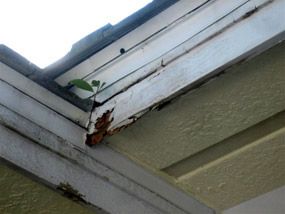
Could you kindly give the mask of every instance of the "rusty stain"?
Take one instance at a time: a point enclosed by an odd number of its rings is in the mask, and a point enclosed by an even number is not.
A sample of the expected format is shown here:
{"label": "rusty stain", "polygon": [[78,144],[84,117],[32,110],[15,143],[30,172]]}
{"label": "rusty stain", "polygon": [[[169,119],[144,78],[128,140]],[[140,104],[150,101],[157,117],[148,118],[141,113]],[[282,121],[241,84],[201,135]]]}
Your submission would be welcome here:
{"label": "rusty stain", "polygon": [[113,111],[113,108],[112,110],[108,110],[99,118],[97,120],[95,124],[96,132],[92,134],[87,134],[87,138],[85,143],[90,146],[92,146],[102,142],[103,138],[108,134],[106,130],[110,127],[112,120],[113,122],[113,118],[111,118],[111,115]]}

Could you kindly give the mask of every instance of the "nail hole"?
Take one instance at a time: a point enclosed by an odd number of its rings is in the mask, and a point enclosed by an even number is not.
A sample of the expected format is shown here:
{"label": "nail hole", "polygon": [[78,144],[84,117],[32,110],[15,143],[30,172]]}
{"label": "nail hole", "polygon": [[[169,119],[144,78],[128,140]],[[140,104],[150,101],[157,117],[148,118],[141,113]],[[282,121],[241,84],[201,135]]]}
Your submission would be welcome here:
{"label": "nail hole", "polygon": [[124,48],[121,48],[120,51],[121,54],[124,54],[126,52]]}

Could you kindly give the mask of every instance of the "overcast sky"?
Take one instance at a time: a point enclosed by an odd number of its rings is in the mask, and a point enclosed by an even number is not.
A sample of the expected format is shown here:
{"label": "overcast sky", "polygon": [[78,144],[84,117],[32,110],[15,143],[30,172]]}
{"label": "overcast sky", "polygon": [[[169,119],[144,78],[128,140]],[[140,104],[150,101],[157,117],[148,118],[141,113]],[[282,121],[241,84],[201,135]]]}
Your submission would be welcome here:
{"label": "overcast sky", "polygon": [[50,64],[66,54],[70,49],[72,44],[79,40],[83,37],[108,23],[115,24],[124,18],[142,7],[152,0],[0,0],[0,6],[1,10],[0,17],[0,43],[8,46],[22,55],[32,62],[42,68]]}

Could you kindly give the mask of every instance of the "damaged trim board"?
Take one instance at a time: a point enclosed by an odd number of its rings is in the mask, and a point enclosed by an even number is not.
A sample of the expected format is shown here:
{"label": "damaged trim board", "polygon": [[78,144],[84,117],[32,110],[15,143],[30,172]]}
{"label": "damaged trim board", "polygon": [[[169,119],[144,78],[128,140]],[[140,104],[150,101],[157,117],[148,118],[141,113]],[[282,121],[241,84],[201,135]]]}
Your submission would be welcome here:
{"label": "damaged trim board", "polygon": [[[211,25],[170,52],[163,56],[160,66],[156,68],[154,72],[127,88],[119,94],[112,96],[106,100],[98,107],[93,111],[89,125],[89,134],[93,135],[93,145],[102,139],[102,135],[111,135],[117,132],[131,124],[148,111],[158,106],[168,100],[194,87],[198,84],[209,79],[230,66],[240,61],[254,56],[274,45],[284,39],[285,23],[279,20],[285,20],[285,14],[283,10],[285,4],[285,0],[275,1],[247,1],[225,14]],[[221,1],[216,1],[208,6],[211,7]],[[101,124],[102,119],[106,119],[103,127]],[[208,9],[207,8],[200,8],[201,12]],[[144,69],[151,67],[149,63]],[[208,11],[213,12],[215,7]],[[99,93],[98,99],[102,98]]]}

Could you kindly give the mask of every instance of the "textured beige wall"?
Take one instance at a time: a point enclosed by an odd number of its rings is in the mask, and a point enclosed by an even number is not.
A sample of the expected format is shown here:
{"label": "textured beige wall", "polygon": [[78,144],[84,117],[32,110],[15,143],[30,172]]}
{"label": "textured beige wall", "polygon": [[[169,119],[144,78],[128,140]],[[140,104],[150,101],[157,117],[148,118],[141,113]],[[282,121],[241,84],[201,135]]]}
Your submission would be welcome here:
{"label": "textured beige wall", "polygon": [[35,182],[23,175],[13,169],[10,168],[0,162],[0,213],[3,214],[70,214],[93,214],[96,213],[62,196],[48,188],[36,182]]}
{"label": "textured beige wall", "polygon": [[[233,150],[227,151],[231,146],[223,149],[224,142],[235,143],[236,140],[227,141],[228,139],[241,133],[285,110],[285,41],[251,60],[235,66],[222,75],[202,86],[180,97],[160,111],[152,111],[122,132],[109,138],[110,147],[125,154],[130,158],[150,169],[217,210],[222,210],[283,185],[285,185],[285,165],[284,136],[279,136],[278,139],[259,142],[259,140],[267,137],[262,135],[252,138],[252,142],[242,143]],[[193,164],[188,161],[192,158],[203,164],[196,170]],[[264,131],[267,136],[285,126],[280,123],[276,129]],[[219,151],[219,155],[212,155],[211,151]],[[254,133],[262,132],[262,129],[256,129]],[[176,167],[180,163],[185,163],[182,167]],[[173,168],[173,174],[167,173]],[[243,139],[251,139],[250,135]],[[204,158],[210,161],[203,162]]]}
{"label": "textured beige wall", "polygon": [[250,199],[279,187],[285,185],[285,128],[284,128],[269,135],[218,159],[197,170],[183,176],[178,179],[177,184],[211,206],[219,210],[223,210],[232,207],[237,204]]}

